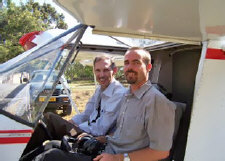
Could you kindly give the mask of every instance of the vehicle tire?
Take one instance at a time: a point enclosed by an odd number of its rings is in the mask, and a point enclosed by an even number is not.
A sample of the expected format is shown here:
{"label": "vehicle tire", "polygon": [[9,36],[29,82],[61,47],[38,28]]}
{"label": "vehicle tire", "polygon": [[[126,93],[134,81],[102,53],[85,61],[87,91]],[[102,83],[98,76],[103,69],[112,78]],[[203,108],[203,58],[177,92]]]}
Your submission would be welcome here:
{"label": "vehicle tire", "polygon": [[69,115],[72,113],[72,109],[71,105],[67,105],[69,106],[63,106],[63,114],[64,116]]}

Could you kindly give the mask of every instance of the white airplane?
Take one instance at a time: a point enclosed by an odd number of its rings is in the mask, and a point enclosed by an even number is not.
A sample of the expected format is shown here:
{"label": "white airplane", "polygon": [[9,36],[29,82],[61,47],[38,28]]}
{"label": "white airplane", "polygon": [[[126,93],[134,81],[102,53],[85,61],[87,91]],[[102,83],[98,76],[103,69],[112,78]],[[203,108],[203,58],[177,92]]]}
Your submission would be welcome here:
{"label": "white airplane", "polygon": [[[224,126],[225,118],[225,84],[225,9],[224,11],[225,1],[221,0],[209,1],[211,0],[192,0],[186,1],[174,0],[170,1],[150,0],[141,0],[137,1],[133,0],[106,0],[102,1],[98,0],[55,0],[53,1],[76,18],[81,24],[61,35],[40,46],[38,46],[14,59],[12,64],[9,62],[0,66],[0,102],[0,116],[1,120],[0,129],[0,152],[2,160],[18,160],[20,157],[32,133],[33,128],[41,116],[47,103],[47,98],[45,103],[40,107],[32,106],[32,102],[29,102],[29,84],[22,84],[16,85],[13,79],[17,73],[30,71],[26,69],[37,62],[48,62],[43,68],[53,69],[60,62],[61,67],[59,77],[61,76],[78,46],[80,51],[78,55],[90,53],[98,54],[100,52],[123,55],[128,46],[134,46],[133,42],[140,42],[143,47],[151,52],[154,67],[150,75],[151,81],[157,85],[165,95],[173,101],[186,104],[186,108],[181,118],[177,135],[174,141],[174,146],[171,152],[170,160],[181,161],[225,161],[225,130]],[[85,44],[81,46],[78,44],[87,26],[92,26],[94,34],[108,35],[116,41],[118,46],[113,45]],[[62,36],[74,32],[76,33],[67,41],[58,44],[56,40]],[[143,39],[159,40],[164,42],[153,46],[149,41]],[[68,47],[73,50],[66,56],[61,54],[62,49],[67,50]],[[24,94],[19,92],[14,96],[12,92],[21,88]],[[137,38],[140,40],[128,39],[133,41],[128,41],[120,37]],[[14,153],[9,155],[9,150]],[[54,59],[48,60],[49,56]],[[55,84],[53,84],[53,92]]]}

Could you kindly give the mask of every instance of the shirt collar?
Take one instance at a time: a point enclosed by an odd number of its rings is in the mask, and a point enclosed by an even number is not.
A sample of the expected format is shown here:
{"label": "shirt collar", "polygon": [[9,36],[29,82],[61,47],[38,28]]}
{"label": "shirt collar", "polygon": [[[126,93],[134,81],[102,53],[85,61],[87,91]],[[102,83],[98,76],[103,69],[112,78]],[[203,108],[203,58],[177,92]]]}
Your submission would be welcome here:
{"label": "shirt collar", "polygon": [[[142,99],[141,98],[152,86],[151,82],[149,81],[146,82],[146,83],[142,85],[139,89],[134,92],[133,95],[135,95],[138,99]],[[127,93],[127,97],[129,95],[132,95],[130,88],[129,89]]]}

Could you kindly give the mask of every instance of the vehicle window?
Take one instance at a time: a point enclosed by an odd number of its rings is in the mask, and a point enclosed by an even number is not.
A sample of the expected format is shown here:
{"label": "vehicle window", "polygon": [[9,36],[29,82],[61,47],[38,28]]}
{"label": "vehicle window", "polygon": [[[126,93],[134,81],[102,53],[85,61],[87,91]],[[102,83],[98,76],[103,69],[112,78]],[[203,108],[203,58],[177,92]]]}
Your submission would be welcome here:
{"label": "vehicle window", "polygon": [[34,79],[31,80],[34,82],[41,82],[45,79],[43,79],[43,75],[39,74],[35,76]]}

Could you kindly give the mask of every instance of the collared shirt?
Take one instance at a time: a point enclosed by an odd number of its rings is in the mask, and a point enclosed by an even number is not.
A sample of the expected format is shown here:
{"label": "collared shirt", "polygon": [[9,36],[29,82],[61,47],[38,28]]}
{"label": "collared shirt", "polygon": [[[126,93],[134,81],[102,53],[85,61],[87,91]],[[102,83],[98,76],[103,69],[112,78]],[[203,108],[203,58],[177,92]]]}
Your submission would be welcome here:
{"label": "collared shirt", "polygon": [[121,105],[120,112],[117,122],[117,127],[115,132],[113,136],[108,136],[107,140],[108,143],[106,147],[105,152],[114,154],[121,153],[126,153],[148,147],[155,150],[159,150],[166,151],[171,149],[172,143],[173,134],[174,130],[175,110],[175,105],[170,101],[154,87],[151,84],[149,80],[139,89],[132,94],[130,90],[126,93]]}
{"label": "collared shirt", "polygon": [[[96,90],[93,96],[91,97],[86,105],[85,111],[83,113],[75,115],[72,119],[78,126],[79,124],[79,128],[92,135],[96,136],[107,135],[105,134],[115,126],[117,117],[119,113],[119,111],[121,100],[126,90],[121,83],[120,83],[114,79],[113,79],[110,85],[103,91],[101,91],[101,87],[99,86]],[[100,116],[96,121],[92,121],[96,119],[98,112],[100,97],[101,99],[101,107]]]}

